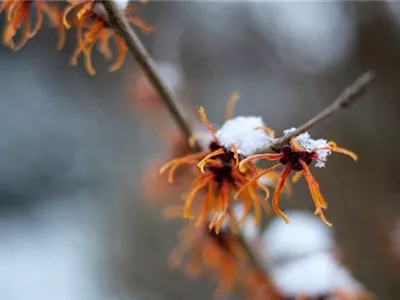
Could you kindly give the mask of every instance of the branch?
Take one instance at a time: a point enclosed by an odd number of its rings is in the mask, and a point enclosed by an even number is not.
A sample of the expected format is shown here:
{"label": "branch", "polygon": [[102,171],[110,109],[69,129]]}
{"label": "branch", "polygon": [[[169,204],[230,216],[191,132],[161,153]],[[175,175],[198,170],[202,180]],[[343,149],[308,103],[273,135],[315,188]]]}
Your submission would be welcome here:
{"label": "branch", "polygon": [[376,74],[372,71],[368,71],[360,76],[354,83],[346,88],[339,96],[336,100],[327,107],[321,111],[315,116],[310,119],[291,133],[283,137],[276,139],[273,144],[269,146],[270,147],[262,152],[271,152],[271,150],[277,152],[293,138],[307,131],[322,121],[328,118],[338,112],[349,107],[359,100],[361,96],[368,86],[376,79]]}
{"label": "branch", "polygon": [[[136,60],[140,65],[162,99],[174,120],[188,139],[192,136],[192,130],[186,114],[177,100],[157,71],[154,62],[133,30],[129,25],[125,17],[118,8],[113,0],[102,2],[108,14],[109,18],[108,22],[110,27],[114,29],[124,40],[129,50]],[[334,102],[308,121],[299,127],[289,135],[277,139],[266,151],[279,151],[283,145],[287,144],[291,138],[295,137],[305,132],[325,119],[350,106],[360,99],[362,92],[375,80],[375,74],[371,71],[362,75],[357,81],[347,88],[344,91]],[[240,231],[237,232],[236,238],[246,252],[250,264],[253,269],[268,277],[265,271],[261,268],[259,263],[246,243]],[[196,149],[201,149],[197,146]]]}
{"label": "branch", "polygon": [[[187,118],[187,115],[173,93],[168,87],[161,77],[156,68],[153,60],[127,21],[125,17],[118,8],[113,0],[102,2],[109,16],[109,24],[124,40],[129,50],[140,65],[160,96],[174,120],[188,139],[192,136],[193,131]],[[327,118],[344,109],[349,107],[357,101],[368,86],[376,79],[375,72],[369,71],[362,75],[350,86],[345,89],[342,93],[334,102],[294,131],[290,134],[276,139],[274,143],[262,152],[280,151],[280,148],[289,142],[291,138],[295,137],[305,132]],[[201,149],[197,144],[195,150]]]}
{"label": "branch", "polygon": [[[134,32],[127,22],[126,18],[122,14],[116,5],[114,1],[102,1],[103,4],[108,14],[109,18],[108,23],[124,40],[129,50],[134,57],[143,69],[148,78],[154,86],[161,97],[172,116],[188,139],[192,136],[192,130],[188,121],[184,116],[186,115],[174,95],[169,89],[155,68],[155,64],[138,37]],[[268,278],[267,273],[261,268],[259,263],[245,241],[240,231],[235,234],[236,239],[246,252],[249,263],[254,270]],[[198,146],[196,148],[201,149]]]}
{"label": "branch", "polygon": [[155,63],[136,34],[131,27],[124,16],[121,11],[115,3],[115,1],[102,1],[103,4],[108,14],[109,19],[108,20],[109,25],[123,38],[129,50],[135,59],[139,64],[154,87],[170,113],[172,117],[185,135],[188,140],[192,135],[192,130],[189,122],[187,118],[187,115],[173,93],[157,71]]}

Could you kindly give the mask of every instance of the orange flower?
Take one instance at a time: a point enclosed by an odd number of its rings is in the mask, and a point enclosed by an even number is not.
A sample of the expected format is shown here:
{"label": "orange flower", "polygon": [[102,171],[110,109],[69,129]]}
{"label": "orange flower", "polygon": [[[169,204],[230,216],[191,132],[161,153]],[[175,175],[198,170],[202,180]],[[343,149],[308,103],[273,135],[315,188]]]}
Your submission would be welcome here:
{"label": "orange flower", "polygon": [[279,299],[268,278],[250,266],[245,252],[230,231],[223,229],[218,235],[213,231],[209,232],[207,223],[203,223],[199,228],[190,224],[182,230],[179,236],[180,243],[173,251],[168,261],[172,267],[178,267],[183,265],[183,261],[187,257],[184,267],[185,272],[190,276],[197,277],[207,272],[212,274],[219,283],[217,290],[218,293],[228,293],[238,289],[243,289],[249,299],[265,299],[274,300]]}
{"label": "orange flower", "polygon": [[[0,10],[0,14],[3,10],[7,11],[7,24],[3,33],[3,43],[13,50],[16,51],[20,49],[26,44],[29,39],[34,37],[41,28],[43,21],[43,13],[47,15],[51,24],[51,26],[56,28],[59,38],[57,45],[57,49],[61,49],[65,42],[65,31],[61,19],[61,13],[58,7],[55,3],[51,3],[38,0],[36,1],[24,1],[6,0],[1,3]],[[36,25],[31,29],[31,21],[30,14],[34,5],[36,9]],[[14,38],[17,32],[20,27],[22,27],[21,39],[15,44]]]}
{"label": "orange flower", "polygon": [[[110,72],[117,71],[121,67],[124,62],[126,56],[127,48],[122,38],[116,34],[114,30],[110,29],[107,23],[107,16],[101,3],[93,0],[87,1],[71,1],[64,11],[63,16],[63,23],[68,30],[72,26],[77,26],[77,46],[71,58],[71,65],[76,66],[79,58],[82,53],[85,58],[85,68],[90,75],[95,75],[96,72],[92,64],[91,57],[93,48],[98,41],[98,49],[105,59],[110,60],[113,55],[109,45],[109,42],[112,36],[115,41],[117,49],[117,57],[109,69]],[[128,4],[128,0],[124,2],[118,2],[125,15],[128,22],[136,26],[145,32],[149,32],[154,29],[135,16],[136,13],[134,7]],[[68,20],[69,14],[72,14],[72,20]]]}
{"label": "orange flower", "polygon": [[[278,167],[284,166],[283,170],[279,179],[272,198],[272,206],[275,213],[281,217],[288,223],[290,221],[286,216],[279,208],[279,197],[285,182],[292,170],[299,173],[294,175],[293,180],[295,183],[302,175],[306,180],[316,208],[314,214],[318,215],[325,224],[331,226],[332,224],[327,221],[322,210],[327,208],[327,204],[320,191],[318,183],[313,176],[308,165],[315,160],[317,167],[324,167],[327,156],[334,152],[341,153],[350,156],[355,162],[358,158],[354,152],[341,148],[337,147],[336,143],[332,142],[327,143],[324,139],[315,140],[311,139],[307,132],[295,138],[292,138],[289,145],[284,145],[278,154],[257,154],[249,157],[241,161],[239,165],[239,169],[244,169],[245,165],[256,159],[278,160],[279,163],[260,173],[248,183],[256,182],[258,178]],[[234,196],[237,197],[245,190],[246,185]],[[291,130],[285,132],[290,132]]]}
{"label": "orange flower", "polygon": [[[245,220],[253,206],[256,224],[261,220],[261,205],[267,210],[266,201],[269,195],[268,189],[258,181],[250,180],[259,173],[257,167],[250,162],[247,169],[243,171],[239,170],[238,166],[245,154],[251,153],[253,146],[259,148],[259,141],[269,143],[271,140],[271,136],[257,129],[257,125],[262,125],[261,119],[254,117],[238,117],[227,121],[218,132],[215,132],[206,115],[204,109],[200,108],[200,118],[207,128],[211,137],[208,148],[199,153],[191,154],[171,161],[161,168],[160,173],[162,174],[168,170],[168,181],[173,184],[175,171],[183,165],[198,167],[197,174],[192,187],[185,200],[183,216],[190,219],[197,218],[197,224],[202,224],[212,214],[212,218],[209,226],[210,230],[214,229],[218,233],[234,201],[233,196],[240,188],[241,192],[240,203],[244,208],[244,214],[241,223]],[[204,192],[200,212],[195,216],[191,211],[192,203],[200,192]],[[239,127],[241,136],[235,135],[233,128]],[[257,192],[260,188],[265,194],[265,198],[261,197]],[[249,137],[257,139],[252,143],[245,143]]]}

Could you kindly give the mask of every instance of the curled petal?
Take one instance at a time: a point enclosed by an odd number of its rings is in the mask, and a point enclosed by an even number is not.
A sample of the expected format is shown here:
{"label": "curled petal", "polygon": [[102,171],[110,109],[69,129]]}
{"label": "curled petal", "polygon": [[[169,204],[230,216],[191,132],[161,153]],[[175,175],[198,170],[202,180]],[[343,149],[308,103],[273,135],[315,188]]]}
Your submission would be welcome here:
{"label": "curled petal", "polygon": [[188,196],[185,203],[184,212],[184,218],[193,219],[194,217],[191,213],[190,211],[191,205],[198,192],[206,186],[212,178],[214,176],[210,175],[205,175],[201,177],[200,177],[195,184],[193,189]]}
{"label": "curled petal", "polygon": [[[8,23],[5,28],[3,34],[3,43],[13,50],[16,51],[23,47],[29,39],[30,27],[30,22],[29,13],[30,3],[23,1],[18,2],[10,1],[4,1],[7,2],[11,2],[11,4],[7,6],[4,4],[3,8],[8,9],[7,14],[7,21]],[[23,26],[23,28],[19,42],[16,45],[13,40],[19,27]]]}
{"label": "curled petal", "polygon": [[104,34],[99,37],[99,49],[100,53],[102,53],[105,59],[109,60],[112,59],[112,52],[110,48],[109,42],[110,38],[109,35]]}
{"label": "curled petal", "polygon": [[290,145],[292,146],[292,150],[295,152],[300,152],[305,151],[305,148],[299,143],[295,137],[290,140]]}
{"label": "curled petal", "polygon": [[225,119],[226,121],[232,118],[233,119],[235,106],[237,102],[240,98],[240,94],[237,92],[233,92],[227,102],[225,110]]}
{"label": "curled petal", "polygon": [[209,225],[209,229],[211,230],[215,228],[215,234],[219,234],[221,228],[224,222],[227,215],[229,203],[229,190],[228,185],[227,183],[223,183],[220,189],[220,197],[219,195],[220,208]]}
{"label": "curled petal", "polygon": [[144,33],[148,33],[154,31],[154,27],[145,23],[139,18],[135,17],[127,16],[126,18],[128,22],[134,25],[144,32]]}
{"label": "curled petal", "polygon": [[109,71],[114,72],[120,69],[124,62],[126,56],[127,50],[127,48],[123,40],[119,37],[114,37],[116,38],[117,52],[117,58],[115,62],[110,66]]}
{"label": "curled petal", "polygon": [[208,119],[204,108],[202,107],[199,108],[199,113],[201,121],[202,121],[212,136],[212,137],[214,141],[218,141],[217,136],[216,138],[215,132],[211,124]]}
{"label": "curled petal", "polygon": [[262,127],[256,127],[255,130],[264,130],[272,139],[275,138],[275,134],[274,129],[273,131],[270,127],[264,126],[260,126]]}
{"label": "curled petal", "polygon": [[344,154],[350,157],[355,161],[359,160],[358,159],[358,157],[356,153],[352,151],[348,150],[347,149],[338,147],[336,143],[332,141],[331,141],[328,143],[332,150],[333,151],[339,153]]}
{"label": "curled petal", "polygon": [[41,27],[43,22],[43,10],[42,5],[44,4],[40,1],[36,1],[36,20],[36,24],[32,30],[30,32],[28,36],[30,38],[34,37],[37,33]]}
{"label": "curled petal", "polygon": [[276,187],[273,195],[272,202],[272,206],[275,213],[277,215],[284,219],[285,223],[289,223],[289,219],[287,217],[279,207],[279,200],[280,194],[284,186],[286,180],[290,173],[291,169],[291,165],[292,164],[288,163],[283,170]]}
{"label": "curled petal", "polygon": [[293,183],[297,183],[301,178],[303,174],[303,171],[299,171],[301,172],[297,172],[293,175],[292,180]]}
{"label": "curled petal", "polygon": [[319,216],[320,218],[327,226],[332,227],[332,223],[331,223],[328,221],[323,213],[323,212],[321,208],[317,208],[314,213],[314,214]]}
{"label": "curled petal", "polygon": [[[29,38],[31,23],[29,16],[25,16],[24,18],[23,29],[21,36],[21,40],[16,44],[14,46],[12,49],[12,50],[17,51],[21,49],[27,42]],[[14,33],[15,35],[15,30]]]}
{"label": "curled petal", "polygon": [[57,5],[53,3],[42,3],[42,8],[44,13],[46,14],[50,21],[51,27],[52,27],[56,28],[58,37],[58,41],[56,46],[57,50],[61,50],[65,44],[66,38],[65,28],[63,22],[63,17]]}
{"label": "curled petal", "polygon": [[257,159],[277,160],[284,157],[284,155],[283,153],[275,154],[271,154],[267,153],[265,154],[256,154],[248,157],[242,160],[239,164],[239,169],[241,172],[245,172],[246,170],[245,166],[247,163]]}
{"label": "curled petal", "polygon": [[198,166],[202,173],[204,173],[204,169],[206,164],[207,164],[208,160],[214,157],[225,153],[225,150],[223,148],[219,148],[218,150],[212,152],[205,157],[199,162],[197,166]]}
{"label": "curled petal", "polygon": [[235,196],[233,197],[238,198],[240,194],[252,184],[257,183],[258,179],[263,176],[281,166],[281,164],[277,164],[267,169],[259,174],[255,177],[253,178],[241,187],[235,195]]}
{"label": "curled petal", "polygon": [[322,211],[322,209],[326,209],[327,208],[327,204],[322,195],[319,189],[319,185],[315,179],[312,175],[306,163],[301,160],[299,160],[303,168],[303,172],[304,176],[307,181],[316,209],[314,213],[319,216],[324,223],[329,226],[333,225],[327,221]]}

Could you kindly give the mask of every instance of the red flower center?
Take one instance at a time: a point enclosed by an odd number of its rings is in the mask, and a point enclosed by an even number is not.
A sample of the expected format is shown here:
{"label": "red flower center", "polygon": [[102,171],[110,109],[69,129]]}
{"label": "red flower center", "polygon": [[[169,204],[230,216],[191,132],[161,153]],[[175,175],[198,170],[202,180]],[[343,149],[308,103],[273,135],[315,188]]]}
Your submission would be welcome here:
{"label": "red flower center", "polygon": [[314,159],[318,158],[317,157],[315,152],[301,151],[293,151],[291,146],[287,145],[286,145],[282,147],[281,151],[284,155],[279,161],[282,165],[286,165],[290,163],[291,167],[293,171],[299,172],[303,170],[303,168],[299,160],[301,160],[307,164],[308,166]]}
{"label": "red flower center", "polygon": [[235,179],[233,175],[233,168],[235,165],[235,154],[231,151],[224,148],[217,143],[218,142],[212,141],[209,147],[211,153],[219,149],[224,149],[224,153],[218,155],[212,158],[219,162],[219,165],[211,164],[205,168],[214,175],[214,179],[220,186],[224,181],[231,184],[235,184]]}

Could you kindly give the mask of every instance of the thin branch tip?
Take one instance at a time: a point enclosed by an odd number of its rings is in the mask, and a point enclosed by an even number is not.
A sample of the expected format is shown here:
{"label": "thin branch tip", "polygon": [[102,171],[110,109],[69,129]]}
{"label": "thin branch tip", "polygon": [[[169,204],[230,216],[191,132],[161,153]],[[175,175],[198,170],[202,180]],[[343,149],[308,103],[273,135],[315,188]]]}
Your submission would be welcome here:
{"label": "thin branch tip", "polygon": [[336,100],[335,100],[328,106],[306,122],[300,126],[290,134],[280,138],[276,139],[274,143],[268,147],[267,151],[279,152],[282,147],[289,142],[292,138],[297,136],[307,131],[322,121],[344,109],[348,108],[356,102],[361,99],[361,97],[369,86],[375,81],[376,75],[374,71],[367,71],[360,76],[355,82],[346,88],[344,90],[339,96]]}
{"label": "thin branch tip", "polygon": [[358,100],[360,99],[361,94],[362,94],[366,91],[367,87],[373,83],[376,79],[376,75],[375,71],[370,70],[362,74],[352,85],[345,89],[341,95],[335,102],[342,108],[348,108]]}

